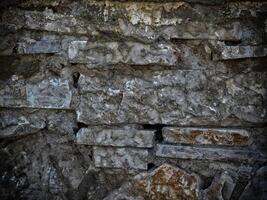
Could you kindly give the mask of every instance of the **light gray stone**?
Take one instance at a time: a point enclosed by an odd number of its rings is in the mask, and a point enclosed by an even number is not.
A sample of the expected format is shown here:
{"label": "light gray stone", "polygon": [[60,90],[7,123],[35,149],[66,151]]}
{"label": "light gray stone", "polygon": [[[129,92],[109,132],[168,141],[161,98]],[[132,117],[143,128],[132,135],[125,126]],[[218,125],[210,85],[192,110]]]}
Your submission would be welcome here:
{"label": "light gray stone", "polygon": [[164,44],[148,45],[140,43],[134,42],[89,42],[85,43],[85,41],[72,41],[69,47],[68,54],[71,63],[82,63],[86,64],[91,67],[98,66],[106,66],[119,64],[140,65],[147,65],[151,64],[164,65],[175,65],[177,61],[176,52],[175,48],[172,45]]}
{"label": "light gray stone", "polygon": [[93,150],[95,166],[97,167],[112,168],[136,169],[145,170],[147,169],[148,151],[149,150],[144,149],[124,148],[103,147],[94,147]]}
{"label": "light gray stone", "polygon": [[[114,123],[147,124],[166,124],[187,126],[198,125],[223,125],[240,126],[244,124],[263,123],[266,119],[265,115],[266,111],[264,104],[264,90],[260,89],[265,85],[267,73],[263,72],[250,72],[249,74],[241,73],[231,77],[211,71],[193,70],[166,70],[162,71],[144,70],[136,70],[132,71],[121,70],[115,71],[90,71],[90,74],[81,74],[78,82],[80,94],[79,104],[76,109],[78,121],[87,124],[110,124]],[[235,120],[231,120],[234,116]]]}
{"label": "light gray stone", "polygon": [[129,146],[134,147],[144,147],[149,148],[153,147],[154,133],[156,131],[142,130],[138,130],[130,128],[126,129],[119,129],[113,128],[115,129],[97,128],[83,128],[81,129],[80,129],[76,136],[78,145],[79,144],[91,145],[104,146],[110,146],[125,147]]}
{"label": "light gray stone", "polygon": [[49,79],[36,83],[31,83],[27,84],[26,90],[27,92],[27,99],[29,106],[29,107],[40,108],[69,108],[72,96],[72,92],[71,92],[68,80],[56,79]]}
{"label": "light gray stone", "polygon": [[250,136],[249,132],[243,129],[232,129],[210,128],[194,128],[174,127],[164,127],[162,131],[163,133],[163,137],[165,142],[169,143],[173,143],[196,144],[204,144],[223,145],[238,146],[243,145],[248,145],[250,142]]}
{"label": "light gray stone", "polygon": [[220,42],[219,42],[215,45],[216,50],[213,54],[213,60],[228,60],[237,59],[252,58],[263,57],[267,56],[267,47],[265,46],[260,45],[258,46],[228,46]]}
{"label": "light gray stone", "polygon": [[157,147],[156,155],[159,157],[171,158],[182,159],[204,160],[215,161],[225,161],[242,162],[246,161],[247,162],[266,162],[267,158],[265,155],[260,152],[249,150],[230,149],[218,148],[211,148],[207,147],[203,148],[199,147],[171,145],[163,144],[158,144]]}
{"label": "light gray stone", "polygon": [[59,41],[43,40],[39,40],[41,41],[36,41],[20,42],[19,41],[17,50],[18,54],[30,54],[53,53],[57,53],[61,51],[61,42]]}
{"label": "light gray stone", "polygon": [[[36,133],[42,129],[45,128],[46,124],[44,120],[42,119],[38,119],[34,121],[27,121],[30,120],[23,116],[21,116],[17,119],[15,119],[16,121],[13,125],[12,123],[8,126],[4,126],[4,124],[0,125],[5,127],[1,127],[0,132],[0,139],[14,138],[19,137],[25,136],[27,135]],[[4,120],[4,118],[1,119]],[[4,123],[3,121],[2,123]]]}

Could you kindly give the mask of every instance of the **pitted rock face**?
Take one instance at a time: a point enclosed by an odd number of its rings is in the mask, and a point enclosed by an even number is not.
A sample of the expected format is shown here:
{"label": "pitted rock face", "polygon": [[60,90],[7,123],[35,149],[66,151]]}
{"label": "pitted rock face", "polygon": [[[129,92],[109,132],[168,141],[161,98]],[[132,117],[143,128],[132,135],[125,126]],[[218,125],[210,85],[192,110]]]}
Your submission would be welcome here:
{"label": "pitted rock face", "polygon": [[164,164],[153,171],[146,176],[140,178],[138,177],[134,185],[144,199],[159,200],[185,200],[189,199],[196,200],[198,199],[199,185],[199,179],[196,175],[192,174],[188,174],[188,173],[176,167],[166,164]]}
{"label": "pitted rock face", "polygon": [[0,199],[58,200],[210,200],[265,199],[265,181],[267,157],[267,138],[266,134],[267,112],[267,44],[267,1],[257,0],[250,1],[240,0],[97,0],[0,0],[0,190]]}

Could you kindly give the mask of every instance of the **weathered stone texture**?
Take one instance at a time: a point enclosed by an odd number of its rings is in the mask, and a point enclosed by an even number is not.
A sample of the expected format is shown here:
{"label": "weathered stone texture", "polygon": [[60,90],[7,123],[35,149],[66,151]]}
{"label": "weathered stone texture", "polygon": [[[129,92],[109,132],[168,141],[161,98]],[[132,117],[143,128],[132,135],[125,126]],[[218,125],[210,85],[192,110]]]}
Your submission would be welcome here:
{"label": "weathered stone texture", "polygon": [[55,79],[50,79],[35,83],[27,84],[26,89],[27,95],[27,99],[29,106],[29,107],[50,108],[69,108],[72,96],[72,93],[70,89],[69,83],[67,80]]}
{"label": "weathered stone texture", "polygon": [[171,200],[194,199],[198,199],[200,183],[199,177],[195,174],[190,174],[181,169],[168,164],[164,164],[150,172],[146,173],[141,173],[134,177],[132,182],[125,184],[121,187],[105,198],[105,200],[133,199],[137,199],[144,200],[142,199],[161,200]]}
{"label": "weathered stone texture", "polygon": [[156,131],[141,130],[131,129],[132,128],[124,129],[115,129],[117,128],[109,129],[105,129],[97,127],[95,128],[84,128],[80,129],[76,136],[77,138],[77,142],[78,144],[82,144],[94,146],[94,145],[99,146],[107,146],[128,147],[138,147],[149,148],[153,147],[154,137],[154,132]]}
{"label": "weathered stone texture", "polygon": [[175,54],[176,50],[170,45],[164,44],[150,45],[146,45],[141,43],[131,42],[124,42],[126,43],[118,42],[94,43],[83,41],[72,41],[68,50],[68,55],[71,63],[83,63],[88,64],[88,66],[100,66],[121,64],[136,65],[148,65],[152,64],[163,65],[175,65],[177,61],[177,58]]}
{"label": "weathered stone texture", "polygon": [[249,123],[264,123],[266,120],[265,114],[266,110],[264,105],[264,88],[266,76],[266,72],[250,72],[249,75],[241,74],[229,78],[222,74],[220,75],[211,71],[201,71],[197,70],[183,71],[168,70],[160,71],[149,70],[143,71],[139,70],[135,70],[132,75],[119,71],[113,73],[92,71],[90,75],[81,75],[79,81],[79,85],[81,93],[80,99],[80,103],[77,109],[78,121],[89,124],[133,123],[156,124],[201,125],[220,125],[225,123],[231,116],[235,116],[239,120],[228,122],[233,126]]}
{"label": "weathered stone texture", "polygon": [[224,145],[235,146],[244,145],[248,145],[250,142],[250,134],[248,131],[240,129],[231,129],[199,128],[188,128],[170,127],[166,127],[164,128],[163,129],[163,134],[164,142],[171,143],[197,144],[205,144]]}
{"label": "weathered stone texture", "polygon": [[221,0],[137,0],[101,1],[87,0],[0,0],[0,195],[0,199],[81,200],[117,200],[127,199],[136,200],[207,200],[264,199],[266,195],[264,191],[266,183],[264,166],[267,162],[266,133],[267,114],[266,25],[267,1]]}
{"label": "weathered stone texture", "polygon": [[93,148],[94,154],[94,158],[95,166],[98,167],[115,168],[138,169],[145,170],[147,169],[148,151],[145,149],[124,148],[101,147],[95,147]]}
{"label": "weathered stone texture", "polygon": [[156,155],[159,157],[171,158],[184,159],[207,160],[214,161],[223,161],[228,162],[226,161],[237,162],[266,162],[267,157],[263,154],[260,152],[258,152],[250,150],[228,149],[221,148],[199,147],[183,146],[162,144],[158,144],[157,146],[157,150]]}

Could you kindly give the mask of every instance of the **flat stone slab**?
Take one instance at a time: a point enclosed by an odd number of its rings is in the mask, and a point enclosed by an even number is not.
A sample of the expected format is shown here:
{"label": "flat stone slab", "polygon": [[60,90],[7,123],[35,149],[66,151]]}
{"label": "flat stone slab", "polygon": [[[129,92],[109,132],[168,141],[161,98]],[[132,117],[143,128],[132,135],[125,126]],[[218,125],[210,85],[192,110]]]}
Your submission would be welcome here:
{"label": "flat stone slab", "polygon": [[26,88],[28,105],[29,107],[40,108],[69,108],[72,96],[72,92],[71,92],[68,80],[56,79],[47,79],[49,80],[44,80],[37,83],[32,83],[27,84]]}
{"label": "flat stone slab", "polygon": [[179,144],[177,143],[190,144],[205,144],[224,145],[233,146],[237,145],[238,146],[247,145],[251,142],[249,140],[250,135],[249,132],[243,129],[232,129],[210,128],[194,128],[172,127],[164,127],[162,131],[164,140],[164,142],[170,143],[174,143]]}
{"label": "flat stone slab", "polygon": [[220,148],[214,148],[208,147],[206,148],[187,146],[161,144],[157,144],[156,156],[160,157],[171,158],[180,159],[201,160],[220,161],[224,161],[229,162],[227,161],[240,162],[265,162],[267,159],[267,157],[260,153],[255,151],[249,150],[226,149]]}
{"label": "flat stone slab", "polygon": [[142,43],[134,42],[96,42],[76,41],[71,42],[68,51],[68,55],[71,63],[81,63],[86,64],[92,67],[97,66],[101,66],[121,64],[138,65],[148,65],[152,64],[163,65],[168,65],[172,66],[177,63],[177,59],[176,52],[175,48],[170,45],[165,44],[147,45]]}
{"label": "flat stone slab", "polygon": [[41,40],[39,41],[19,42],[18,44],[17,51],[18,54],[38,54],[57,53],[61,51],[61,43],[60,41],[46,40]]}
{"label": "flat stone slab", "polygon": [[138,147],[149,148],[153,147],[154,135],[155,131],[143,130],[139,130],[128,128],[130,129],[120,129],[90,128],[83,128],[81,129],[80,129],[76,136],[77,140],[78,145],[79,144],[102,146],[131,147]]}
{"label": "flat stone slab", "polygon": [[124,148],[102,147],[95,147],[97,146],[93,147],[93,154],[95,165],[96,167],[113,168],[134,169],[146,170],[147,168],[148,152],[148,150],[144,149]]}
{"label": "flat stone slab", "polygon": [[230,60],[239,59],[252,58],[263,57],[267,56],[267,46],[261,46],[263,45],[255,46],[232,46],[224,45],[223,43],[219,43],[221,44],[216,45],[216,52],[213,53],[213,60]]}

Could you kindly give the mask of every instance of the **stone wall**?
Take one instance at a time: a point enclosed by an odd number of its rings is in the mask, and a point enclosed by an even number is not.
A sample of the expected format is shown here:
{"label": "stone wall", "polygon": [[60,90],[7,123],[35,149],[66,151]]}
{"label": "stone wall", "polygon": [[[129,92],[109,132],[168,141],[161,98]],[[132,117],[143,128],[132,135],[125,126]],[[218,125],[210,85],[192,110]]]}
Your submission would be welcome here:
{"label": "stone wall", "polygon": [[200,0],[171,1],[157,0],[145,1],[39,0],[1,0],[0,5],[0,151],[1,158],[0,175],[0,200],[21,199],[80,200],[88,199],[123,200],[239,200],[260,200],[267,199],[267,138],[266,133],[267,111],[267,2],[262,1]]}

